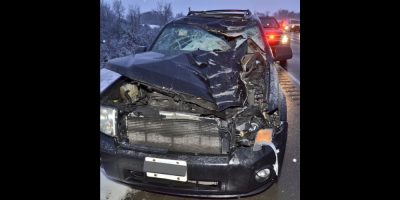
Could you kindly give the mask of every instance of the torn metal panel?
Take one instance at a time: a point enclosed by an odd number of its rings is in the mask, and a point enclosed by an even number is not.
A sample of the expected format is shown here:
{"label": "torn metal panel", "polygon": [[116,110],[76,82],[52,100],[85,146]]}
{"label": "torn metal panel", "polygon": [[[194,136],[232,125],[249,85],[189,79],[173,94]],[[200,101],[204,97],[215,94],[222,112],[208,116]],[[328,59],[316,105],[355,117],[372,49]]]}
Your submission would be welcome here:
{"label": "torn metal panel", "polygon": [[205,76],[209,85],[209,89],[214,101],[217,105],[219,111],[223,110],[229,107],[243,106],[246,98],[246,92],[244,84],[240,78],[240,72],[242,67],[239,62],[238,62],[245,52],[245,46],[233,52],[218,52],[218,56],[211,53],[193,52],[194,59],[203,63],[207,63],[211,62],[216,65],[209,65],[209,64],[205,67],[199,69]]}
{"label": "torn metal panel", "polygon": [[121,75],[113,71],[103,68],[100,71],[100,94],[102,94],[106,88],[107,88],[112,84],[118,79],[122,76]]}
{"label": "torn metal panel", "polygon": [[279,108],[280,96],[280,89],[278,73],[277,74],[276,66],[277,64],[273,63],[275,64],[271,64],[270,70],[270,74],[269,79],[270,77],[269,84],[268,103],[269,101],[268,108],[268,112],[273,112]]}
{"label": "torn metal panel", "polygon": [[[121,74],[124,76],[136,81],[173,93],[183,93],[192,96],[194,102],[196,98],[198,98],[213,103],[213,99],[211,93],[209,92],[208,85],[201,73],[197,71],[197,67],[190,63],[186,54],[169,55],[153,52],[148,52],[139,54],[132,55],[112,60],[110,60],[106,66],[106,68]],[[215,105],[202,105],[210,109],[215,109]]]}
{"label": "torn metal panel", "polygon": [[150,52],[123,57],[114,60],[110,60],[106,68],[119,73],[133,80],[139,81],[168,91],[187,94],[197,98],[214,103],[217,111],[221,111],[229,107],[238,106],[243,106],[246,94],[243,82],[240,79],[240,72],[242,68],[239,62],[241,57],[243,56],[247,47],[243,44],[239,49],[233,51],[213,53],[202,51],[197,51],[190,53],[181,53],[172,55]]}

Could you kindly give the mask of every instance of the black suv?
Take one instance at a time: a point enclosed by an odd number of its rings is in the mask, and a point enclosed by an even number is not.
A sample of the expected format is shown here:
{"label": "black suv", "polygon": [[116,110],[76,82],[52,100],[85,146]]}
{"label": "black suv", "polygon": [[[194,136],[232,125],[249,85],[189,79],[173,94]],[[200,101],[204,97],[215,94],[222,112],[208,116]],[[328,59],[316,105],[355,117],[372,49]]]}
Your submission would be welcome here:
{"label": "black suv", "polygon": [[190,11],[187,16],[171,22],[164,27],[148,51],[110,60],[101,72],[100,104],[100,165],[108,178],[129,185],[134,188],[170,194],[198,197],[237,197],[255,194],[266,189],[277,180],[282,165],[287,135],[286,102],[285,97],[280,88],[275,61],[265,38],[260,20],[247,10],[212,10],[208,11]]}
{"label": "black suv", "polygon": [[290,39],[288,35],[282,31],[280,25],[277,20],[273,17],[269,16],[260,17],[260,18],[264,31],[266,40],[271,48],[275,58],[279,61],[282,67],[286,67],[287,65],[287,60],[292,58],[292,50],[290,44]]}

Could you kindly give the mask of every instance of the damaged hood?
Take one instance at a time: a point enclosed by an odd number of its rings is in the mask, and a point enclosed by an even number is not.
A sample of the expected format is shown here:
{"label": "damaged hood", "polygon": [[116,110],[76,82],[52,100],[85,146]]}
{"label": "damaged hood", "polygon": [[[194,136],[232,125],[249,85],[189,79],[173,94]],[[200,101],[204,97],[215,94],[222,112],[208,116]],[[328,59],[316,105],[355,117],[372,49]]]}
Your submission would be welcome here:
{"label": "damaged hood", "polygon": [[221,111],[229,107],[236,106],[243,106],[246,98],[246,92],[244,84],[240,78],[240,73],[241,69],[240,60],[245,53],[246,45],[244,45],[234,51],[222,52],[208,52],[199,50],[194,52],[184,53],[181,52],[172,54],[169,52],[147,52],[114,59],[109,61],[106,68],[131,79],[167,91],[178,93],[182,93],[213,103],[217,111]]}

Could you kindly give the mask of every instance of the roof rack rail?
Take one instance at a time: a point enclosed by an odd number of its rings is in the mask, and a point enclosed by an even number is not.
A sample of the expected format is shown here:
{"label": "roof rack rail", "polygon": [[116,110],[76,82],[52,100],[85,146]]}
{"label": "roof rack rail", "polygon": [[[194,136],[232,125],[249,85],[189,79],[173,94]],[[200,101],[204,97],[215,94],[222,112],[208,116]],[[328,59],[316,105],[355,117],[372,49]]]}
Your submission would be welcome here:
{"label": "roof rack rail", "polygon": [[214,10],[196,11],[191,11],[190,9],[187,15],[188,16],[198,14],[243,14],[244,17],[247,17],[251,15],[252,14],[249,9],[245,10],[233,9],[228,9],[226,10]]}

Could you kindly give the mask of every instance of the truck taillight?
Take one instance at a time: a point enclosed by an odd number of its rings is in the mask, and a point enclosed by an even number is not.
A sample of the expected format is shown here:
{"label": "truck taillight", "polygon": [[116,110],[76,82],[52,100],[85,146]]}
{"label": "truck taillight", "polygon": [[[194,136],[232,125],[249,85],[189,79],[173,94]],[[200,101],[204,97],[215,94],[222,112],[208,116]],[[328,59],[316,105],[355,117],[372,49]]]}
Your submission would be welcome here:
{"label": "truck taillight", "polygon": [[268,40],[272,40],[275,39],[275,35],[267,35],[266,39]]}

